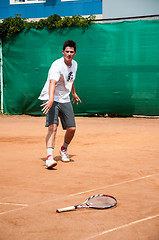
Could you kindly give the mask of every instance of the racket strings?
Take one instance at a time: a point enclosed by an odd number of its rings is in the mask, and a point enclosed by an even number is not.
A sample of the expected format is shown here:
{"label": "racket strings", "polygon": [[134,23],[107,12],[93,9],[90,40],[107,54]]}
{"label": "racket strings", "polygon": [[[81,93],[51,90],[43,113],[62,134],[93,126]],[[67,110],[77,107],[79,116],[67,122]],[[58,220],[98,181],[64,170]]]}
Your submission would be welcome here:
{"label": "racket strings", "polygon": [[110,207],[116,205],[116,200],[114,198],[107,196],[98,196],[93,198],[92,198],[87,201],[87,205],[91,206],[89,207],[101,208],[105,208]]}

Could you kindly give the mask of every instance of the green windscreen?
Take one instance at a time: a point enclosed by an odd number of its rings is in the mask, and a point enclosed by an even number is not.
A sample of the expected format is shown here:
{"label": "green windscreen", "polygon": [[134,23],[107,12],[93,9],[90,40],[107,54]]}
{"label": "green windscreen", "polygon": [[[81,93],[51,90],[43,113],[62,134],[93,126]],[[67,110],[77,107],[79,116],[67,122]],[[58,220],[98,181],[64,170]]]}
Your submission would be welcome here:
{"label": "green windscreen", "polygon": [[3,60],[4,64],[3,68],[4,76],[4,112],[8,114],[22,114],[41,115],[40,102],[38,98],[47,78],[48,71],[53,61],[62,56],[62,47],[64,42],[69,39],[76,41],[77,45],[77,53],[74,59],[78,62],[78,67],[77,76],[75,82],[76,91],[82,101],[78,106],[74,105],[74,110],[76,115],[99,113],[109,113],[121,115],[131,115],[135,114],[148,115],[159,115],[159,20],[143,21],[98,24],[94,24],[85,29],[78,28],[57,29],[53,31],[46,29],[40,30],[32,29],[23,31],[19,34],[11,38],[11,40],[3,42]]}

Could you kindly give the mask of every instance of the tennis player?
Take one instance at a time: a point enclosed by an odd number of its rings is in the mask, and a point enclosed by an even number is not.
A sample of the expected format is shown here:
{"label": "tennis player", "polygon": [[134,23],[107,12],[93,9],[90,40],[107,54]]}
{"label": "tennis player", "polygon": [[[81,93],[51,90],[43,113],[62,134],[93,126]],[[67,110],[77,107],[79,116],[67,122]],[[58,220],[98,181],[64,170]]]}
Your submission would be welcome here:
{"label": "tennis player", "polygon": [[73,109],[72,105],[70,101],[70,92],[72,92],[72,101],[73,103],[77,102],[77,104],[82,102],[76,93],[74,83],[75,78],[77,69],[77,62],[73,59],[76,54],[76,43],[71,40],[67,40],[63,46],[63,56],[52,63],[51,68],[49,69],[47,81],[46,82],[39,97],[40,100],[43,100],[42,108],[42,112],[46,115],[46,122],[45,126],[48,127],[48,131],[46,137],[47,158],[46,163],[46,168],[50,168],[56,166],[57,164],[53,157],[53,152],[55,145],[55,141],[57,130],[59,123],[58,117],[60,117],[61,123],[64,130],[66,130],[63,144],[60,149],[60,154],[63,162],[69,162],[70,160],[67,149],[73,138],[75,133],[76,127]]}

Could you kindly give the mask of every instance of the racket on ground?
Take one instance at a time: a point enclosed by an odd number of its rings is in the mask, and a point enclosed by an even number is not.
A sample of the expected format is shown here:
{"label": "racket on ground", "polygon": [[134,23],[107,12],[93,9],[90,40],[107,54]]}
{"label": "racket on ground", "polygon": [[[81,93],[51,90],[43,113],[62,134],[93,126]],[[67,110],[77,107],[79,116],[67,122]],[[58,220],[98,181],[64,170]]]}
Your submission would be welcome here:
{"label": "racket on ground", "polygon": [[117,205],[117,201],[115,197],[108,195],[102,194],[98,194],[100,195],[95,195],[90,197],[85,201],[81,204],[73,206],[67,207],[60,209],[58,209],[55,211],[59,213],[64,212],[74,210],[81,208],[86,208],[103,209],[107,209],[113,207]]}

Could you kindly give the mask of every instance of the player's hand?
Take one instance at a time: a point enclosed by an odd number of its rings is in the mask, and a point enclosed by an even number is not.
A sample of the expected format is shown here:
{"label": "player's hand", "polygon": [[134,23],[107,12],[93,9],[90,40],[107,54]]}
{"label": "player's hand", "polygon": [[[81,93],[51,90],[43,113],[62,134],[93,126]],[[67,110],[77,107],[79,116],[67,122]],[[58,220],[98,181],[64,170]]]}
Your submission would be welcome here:
{"label": "player's hand", "polygon": [[42,106],[40,107],[44,106],[41,111],[45,114],[47,114],[52,106],[53,102],[54,101],[50,101],[48,100],[47,102],[39,106]]}
{"label": "player's hand", "polygon": [[71,95],[73,96],[73,97],[71,101],[72,101],[74,105],[75,101],[76,101],[78,106],[79,101],[81,104],[82,101],[81,100],[76,93]]}

